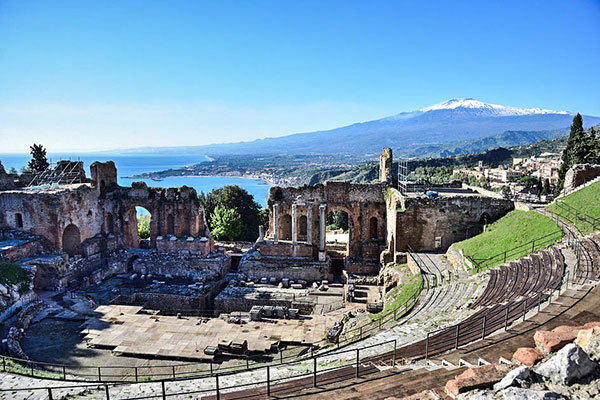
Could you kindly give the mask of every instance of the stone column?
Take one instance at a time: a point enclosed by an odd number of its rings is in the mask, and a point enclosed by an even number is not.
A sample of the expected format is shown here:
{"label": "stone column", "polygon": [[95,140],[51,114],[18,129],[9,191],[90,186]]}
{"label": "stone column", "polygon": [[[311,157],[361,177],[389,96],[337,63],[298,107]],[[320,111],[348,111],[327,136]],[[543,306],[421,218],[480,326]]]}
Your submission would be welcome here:
{"label": "stone column", "polygon": [[312,243],[312,203],[307,203],[307,238],[306,243],[309,245],[313,244]]}
{"label": "stone column", "polygon": [[[326,205],[322,203],[319,207],[320,229],[320,235],[319,250],[320,252],[324,253],[325,249],[326,237]],[[324,254],[323,253],[323,258],[324,258]],[[320,257],[321,259],[321,254]]]}
{"label": "stone column", "polygon": [[278,243],[279,229],[279,204],[273,204],[273,240],[276,245]]}
{"label": "stone column", "polygon": [[291,216],[292,222],[292,244],[295,245],[297,244],[297,204],[295,203],[293,204],[292,205],[292,218]]}
{"label": "stone column", "polygon": [[263,225],[259,225],[259,234],[258,241],[261,242],[264,240],[264,229]]}

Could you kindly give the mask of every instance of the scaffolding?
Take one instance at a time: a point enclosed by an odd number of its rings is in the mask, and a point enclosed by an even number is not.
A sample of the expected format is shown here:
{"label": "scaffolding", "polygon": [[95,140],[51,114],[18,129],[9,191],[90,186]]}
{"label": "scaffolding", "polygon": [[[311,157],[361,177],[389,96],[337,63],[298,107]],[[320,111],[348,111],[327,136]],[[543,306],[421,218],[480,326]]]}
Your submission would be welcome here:
{"label": "scaffolding", "polygon": [[83,162],[79,161],[61,160],[56,163],[55,168],[50,168],[44,171],[36,173],[31,181],[26,187],[29,188],[37,186],[57,184],[60,185],[67,185],[79,183],[83,183],[85,177],[84,172],[82,175],[83,167]]}
{"label": "scaffolding", "polygon": [[408,161],[402,159],[398,161],[398,190],[402,195],[406,195],[408,190]]}

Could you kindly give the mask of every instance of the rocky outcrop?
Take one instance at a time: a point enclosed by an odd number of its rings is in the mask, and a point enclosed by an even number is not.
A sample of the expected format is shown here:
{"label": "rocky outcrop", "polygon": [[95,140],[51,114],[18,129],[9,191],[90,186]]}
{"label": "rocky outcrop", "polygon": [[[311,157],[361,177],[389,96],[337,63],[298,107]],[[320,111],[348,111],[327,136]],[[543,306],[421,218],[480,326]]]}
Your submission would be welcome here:
{"label": "rocky outcrop", "polygon": [[572,383],[590,374],[598,365],[590,359],[588,355],[576,344],[570,343],[563,348],[555,355],[543,363],[536,369],[536,373],[548,379],[554,383],[559,383],[567,385]]}

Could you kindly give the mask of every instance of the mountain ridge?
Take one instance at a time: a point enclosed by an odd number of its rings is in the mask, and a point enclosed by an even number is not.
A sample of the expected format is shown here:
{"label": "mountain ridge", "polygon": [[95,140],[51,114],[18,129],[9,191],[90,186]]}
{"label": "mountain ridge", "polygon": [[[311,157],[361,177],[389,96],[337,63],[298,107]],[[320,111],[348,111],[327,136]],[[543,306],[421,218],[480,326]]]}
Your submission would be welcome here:
{"label": "mountain ridge", "polygon": [[[567,129],[572,121],[573,113],[535,108],[526,109],[481,102],[471,98],[455,98],[419,110],[406,112],[375,120],[356,123],[328,130],[292,134],[278,137],[273,137],[244,142],[170,148],[151,148],[152,150],[162,152],[178,152],[187,151],[202,152],[207,155],[266,154],[360,154],[367,156],[379,153],[382,147],[391,147],[399,156],[408,156],[412,149],[421,146],[430,146],[441,147],[452,142],[476,140],[512,131],[529,132],[540,132]],[[600,117],[584,116],[585,126],[600,124]]]}

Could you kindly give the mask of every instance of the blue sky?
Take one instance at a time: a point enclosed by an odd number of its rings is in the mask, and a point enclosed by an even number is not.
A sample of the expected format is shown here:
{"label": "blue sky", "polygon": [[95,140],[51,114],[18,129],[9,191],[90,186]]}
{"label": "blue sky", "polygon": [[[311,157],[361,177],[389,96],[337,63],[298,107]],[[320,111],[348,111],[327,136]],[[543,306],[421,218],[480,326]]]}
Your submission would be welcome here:
{"label": "blue sky", "polygon": [[51,151],[92,150],[142,146],[191,145],[227,142],[331,128],[421,108],[454,97],[472,97],[487,102],[520,107],[540,107],[600,116],[600,1],[487,1],[483,2],[349,1],[95,1],[48,1],[0,0],[0,152],[26,152],[31,142],[43,142]]}

